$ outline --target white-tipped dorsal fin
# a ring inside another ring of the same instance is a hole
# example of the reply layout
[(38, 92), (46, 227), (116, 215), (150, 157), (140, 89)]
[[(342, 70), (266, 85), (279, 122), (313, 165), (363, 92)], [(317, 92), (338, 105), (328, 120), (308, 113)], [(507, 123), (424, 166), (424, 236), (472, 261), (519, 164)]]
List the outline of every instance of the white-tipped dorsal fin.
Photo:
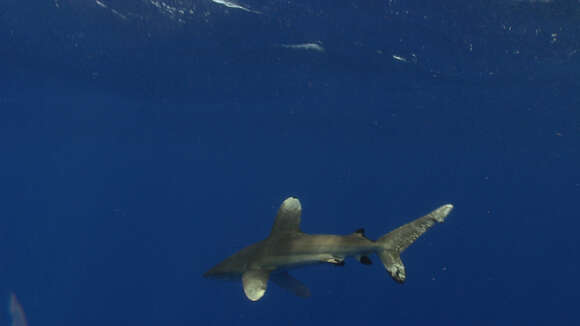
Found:
[(293, 197), (289, 197), (282, 203), (278, 211), (271, 233), (273, 235), (284, 233), (289, 233), (300, 232), (300, 228), (301, 214), (302, 208), (299, 200)]
[(269, 276), (269, 272), (261, 270), (250, 270), (243, 273), (242, 278), (242, 282), (244, 291), (247, 298), (253, 301), (257, 301), (262, 298), (266, 291)]

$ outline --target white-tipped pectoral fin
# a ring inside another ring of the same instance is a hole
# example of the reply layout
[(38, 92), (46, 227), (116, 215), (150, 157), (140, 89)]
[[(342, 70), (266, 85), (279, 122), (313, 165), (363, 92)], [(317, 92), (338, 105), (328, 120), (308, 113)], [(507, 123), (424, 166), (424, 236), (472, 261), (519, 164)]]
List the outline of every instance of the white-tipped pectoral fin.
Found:
[(242, 276), (242, 281), (244, 292), (248, 299), (252, 301), (256, 301), (262, 298), (266, 291), (269, 275), (270, 274), (268, 271), (258, 270), (251, 270), (245, 272)]

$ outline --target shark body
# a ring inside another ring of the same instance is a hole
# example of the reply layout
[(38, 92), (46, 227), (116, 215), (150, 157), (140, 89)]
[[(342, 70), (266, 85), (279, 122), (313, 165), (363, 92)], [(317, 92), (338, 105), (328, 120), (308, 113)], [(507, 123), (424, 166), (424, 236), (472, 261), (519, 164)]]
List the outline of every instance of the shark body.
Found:
[(289, 269), (311, 264), (326, 263), (342, 265), (347, 257), (355, 257), (363, 264), (371, 264), (368, 255), (376, 253), (393, 279), (402, 284), (406, 278), (405, 268), (400, 256), (403, 251), (432, 226), (437, 222), (442, 222), (454, 207), (450, 204), (444, 205), (426, 215), (400, 227), (384, 235), (375, 241), (368, 239), (364, 234), (364, 230), (360, 229), (350, 235), (330, 235), (324, 234), (314, 235), (305, 233), (300, 230), (300, 225), (302, 208), (299, 200), (289, 196), (280, 207), (270, 234), (266, 239), (246, 247), (215, 266), (203, 275), (208, 278), (241, 279), (246, 297), (254, 302), (261, 299), (266, 291), (269, 280), (299, 296), (306, 297), (310, 295), (309, 288), (288, 274)]

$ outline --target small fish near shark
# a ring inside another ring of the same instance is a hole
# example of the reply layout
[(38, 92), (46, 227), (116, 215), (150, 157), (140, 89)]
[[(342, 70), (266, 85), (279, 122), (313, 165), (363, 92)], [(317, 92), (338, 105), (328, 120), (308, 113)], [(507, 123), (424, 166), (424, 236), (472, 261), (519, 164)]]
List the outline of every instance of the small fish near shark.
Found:
[(215, 266), (202, 275), (207, 278), (228, 279), (241, 279), (245, 296), (253, 302), (262, 298), (266, 292), (269, 280), (301, 297), (310, 297), (310, 291), (305, 285), (288, 274), (288, 269), (312, 264), (327, 263), (342, 266), (347, 257), (356, 257), (362, 264), (371, 265), (370, 254), (376, 253), (391, 276), (397, 283), (403, 283), (406, 278), (405, 268), (400, 256), (402, 252), (437, 222), (442, 223), (454, 207), (450, 204), (444, 205), (427, 214), (384, 235), (375, 241), (368, 239), (364, 233), (364, 229), (359, 229), (350, 235), (310, 234), (302, 232), (300, 228), (302, 207), (298, 198), (288, 197), (281, 205), (278, 211), (270, 234), (266, 239), (246, 247)]

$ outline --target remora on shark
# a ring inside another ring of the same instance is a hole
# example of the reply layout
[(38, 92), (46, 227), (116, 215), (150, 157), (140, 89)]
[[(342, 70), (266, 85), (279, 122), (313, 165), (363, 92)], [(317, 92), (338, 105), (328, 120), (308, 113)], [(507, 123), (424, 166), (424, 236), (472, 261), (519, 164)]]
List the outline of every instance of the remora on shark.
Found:
[(324, 263), (342, 265), (347, 257), (354, 256), (363, 264), (370, 264), (369, 254), (376, 253), (393, 279), (402, 284), (406, 277), (405, 268), (400, 256), (403, 251), (437, 222), (442, 223), (454, 207), (450, 204), (444, 205), (427, 214), (384, 235), (375, 241), (369, 239), (364, 235), (364, 230), (360, 229), (349, 235), (306, 234), (300, 230), (300, 225), (302, 208), (299, 199), (290, 196), (280, 206), (270, 234), (266, 239), (246, 247), (223, 261), (205, 273), (203, 277), (214, 278), (237, 279), (241, 278), (245, 294), (251, 301), (257, 301), (265, 294), (269, 280), (299, 296), (306, 297), (310, 295), (310, 291), (305, 285), (288, 274), (288, 269), (311, 264)]

